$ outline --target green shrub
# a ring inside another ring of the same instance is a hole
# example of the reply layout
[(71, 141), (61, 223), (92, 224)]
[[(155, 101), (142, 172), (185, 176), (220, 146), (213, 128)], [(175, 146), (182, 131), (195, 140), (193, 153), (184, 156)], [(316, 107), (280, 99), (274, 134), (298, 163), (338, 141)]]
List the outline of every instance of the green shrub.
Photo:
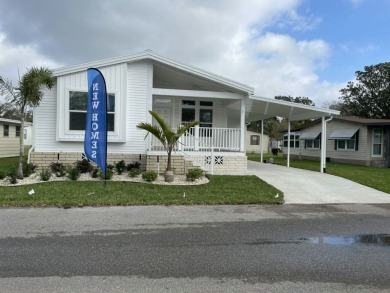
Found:
[(88, 160), (84, 158), (80, 161), (78, 161), (76, 162), (76, 166), (80, 174), (81, 173), (87, 173), (91, 171), (93, 167), (92, 166)]
[(4, 172), (0, 171), (0, 180), (3, 180), (6, 176), (6, 174)]
[(203, 177), (204, 175), (204, 174), (203, 170), (202, 170), (198, 168), (194, 169), (191, 169), (187, 171), (186, 177), (187, 181), (194, 181)]
[(17, 169), (14, 167), (12, 167), (9, 172), (8, 174), (9, 180), (11, 184), (16, 184), (17, 182)]
[(106, 168), (106, 173), (104, 173), (101, 171), (100, 171), (99, 175), (102, 180), (111, 180), (113, 176), (113, 172), (112, 169)]
[(141, 170), (137, 168), (134, 168), (130, 170), (128, 174), (129, 176), (133, 178), (139, 176), (142, 172)]
[(141, 164), (138, 162), (134, 162), (127, 165), (127, 171), (129, 171), (133, 169), (140, 169)]
[(123, 173), (126, 169), (126, 165), (124, 160), (122, 160), (116, 163), (113, 164), (115, 164), (115, 168), (117, 172), (119, 175)]
[(99, 168), (95, 167), (91, 172), (91, 177), (94, 178), (98, 178), (99, 176)]
[(151, 182), (156, 180), (158, 176), (157, 172), (153, 171), (147, 171), (143, 173), (142, 174), (142, 178), (144, 181)]
[(41, 181), (48, 181), (50, 178), (52, 174), (50, 169), (46, 168), (47, 169), (44, 169), (39, 173)]
[(58, 163), (53, 162), (50, 166), (51, 171), (56, 174), (57, 177), (62, 177), (66, 175), (66, 170), (65, 166), (61, 163), (56, 162)]
[(23, 173), (24, 177), (28, 177), (33, 173), (35, 173), (37, 167), (38, 166), (32, 163), (28, 163), (24, 162), (23, 165)]
[(80, 175), (79, 169), (76, 167), (69, 167), (67, 171), (68, 175), (67, 176), (69, 179), (74, 181), (78, 180), (78, 179)]

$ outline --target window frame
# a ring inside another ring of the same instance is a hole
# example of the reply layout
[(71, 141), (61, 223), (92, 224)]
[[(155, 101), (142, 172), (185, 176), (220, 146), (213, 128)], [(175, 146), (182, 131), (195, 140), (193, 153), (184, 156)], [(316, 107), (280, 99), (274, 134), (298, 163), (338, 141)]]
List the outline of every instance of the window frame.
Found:
[[(67, 127), (69, 130), (70, 131), (80, 131), (84, 132), (86, 130), (84, 129), (71, 129), (70, 126), (71, 128), (70, 121), (71, 123), (70, 114), (73, 113), (85, 113), (86, 116), (87, 110), (88, 109), (83, 110), (77, 109), (71, 110), (70, 104), (71, 102), (70, 93), (72, 92), (76, 92), (83, 93), (87, 94), (87, 101), (88, 99), (88, 92), (86, 91), (69, 91), (69, 95), (68, 106), (69, 107), (67, 115), (68, 115), (68, 122), (69, 120)], [(115, 105), (114, 107), (114, 111), (107, 111), (107, 115), (114, 115), (114, 129), (112, 130), (108, 130), (108, 133), (115, 133), (115, 132), (117, 125), (116, 120), (115, 122), (116, 104), (116, 99), (117, 101), (115, 94), (107, 91), (107, 96), (114, 96)]]
[[(336, 151), (340, 150), (341, 151), (357, 151), (356, 148), (357, 141), (357, 137), (356, 133), (350, 138), (352, 139), (339, 139), (335, 140), (336, 147)], [(348, 142), (350, 142), (353, 141), (353, 148), (348, 148)], [(342, 149), (339, 145), (340, 142), (344, 142), (344, 146)]]
[[(300, 132), (299, 134), (293, 133), (295, 134), (290, 133), (290, 149), (299, 149), (300, 147), (300, 142), (299, 138), (300, 136)], [(286, 133), (283, 137), (283, 148), (288, 148), (288, 133)]]
[[(383, 157), (383, 146), (384, 140), (383, 129), (378, 127), (374, 128), (372, 128), (372, 142), (371, 153), (372, 157)], [(380, 132), (380, 139), (381, 139), (380, 143), (375, 143), (374, 139), (375, 131), (375, 130), (379, 130)], [(374, 154), (374, 145), (380, 145), (380, 154)]]
[(9, 133), (10, 125), (8, 124), (3, 124), (3, 137), (9, 137)]
[[(260, 135), (250, 135), (250, 145), (260, 145)], [(255, 138), (257, 139), (254, 139)]]
[[(87, 92), (87, 89), (83, 87), (69, 87), (65, 86), (60, 93), (60, 97), (57, 101), (57, 135), (56, 137), (57, 141), (65, 141), (80, 142), (84, 141), (85, 130), (70, 130), (69, 124), (70, 114), (69, 116), (70, 95), (70, 91)], [(108, 142), (117, 142), (119, 143), (126, 142), (126, 124), (122, 123), (126, 116), (126, 108), (122, 99), (122, 93), (124, 90), (120, 88), (116, 89), (111, 88), (107, 88), (107, 92), (115, 95), (114, 127), (114, 131), (108, 131)], [(59, 82), (57, 87), (61, 89), (61, 85)]]
[(16, 125), (15, 128), (15, 137), (20, 137), (21, 131), (21, 126)]
[[(305, 142), (305, 149), (312, 150), (320, 150), (321, 148), (321, 135), (319, 135), (319, 137), (315, 139), (306, 139)], [(316, 146), (316, 142), (318, 142), (318, 146)], [(311, 145), (309, 147), (309, 143), (310, 141)]]

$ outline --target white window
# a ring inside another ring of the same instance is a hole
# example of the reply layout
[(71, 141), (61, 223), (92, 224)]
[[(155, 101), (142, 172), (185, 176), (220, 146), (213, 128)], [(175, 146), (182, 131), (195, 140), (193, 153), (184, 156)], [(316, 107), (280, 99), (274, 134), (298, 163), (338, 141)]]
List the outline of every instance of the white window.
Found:
[[(291, 132), (290, 135), (290, 148), (298, 148), (300, 147), (299, 140), (300, 134), (299, 132), (293, 133), (295, 132)], [(284, 134), (284, 140), (283, 144), (284, 148), (287, 148), (288, 146), (288, 133)]]
[[(74, 91), (69, 91), (69, 130), (85, 130), (88, 96), (88, 92)], [(108, 131), (115, 131), (115, 94), (110, 94), (109, 92), (107, 99), (107, 127)]]
[(16, 137), (20, 137), (20, 128), (21, 130), (20, 126), (16, 126), (15, 131), (15, 135)]
[(383, 134), (382, 129), (378, 128), (374, 128), (372, 132), (372, 155), (375, 156), (382, 156), (383, 140)]
[(320, 139), (318, 138), (316, 139), (311, 139), (305, 140), (305, 145), (306, 149), (320, 149)]
[(355, 135), (350, 139), (340, 140), (336, 140), (337, 148), (337, 150), (356, 150), (356, 135)]

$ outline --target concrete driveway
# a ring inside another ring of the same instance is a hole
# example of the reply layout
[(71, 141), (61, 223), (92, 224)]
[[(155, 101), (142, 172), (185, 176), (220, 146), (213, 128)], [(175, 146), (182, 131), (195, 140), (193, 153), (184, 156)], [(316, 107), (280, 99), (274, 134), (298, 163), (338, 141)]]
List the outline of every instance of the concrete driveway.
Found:
[(294, 168), (289, 168), (282, 166), (271, 164), (264, 164), (252, 161), (248, 161), (248, 169), (246, 174), (256, 175), (263, 180), (284, 192), (286, 204), (319, 204), (342, 203), (358, 203), (362, 204), (373, 203), (390, 203), (390, 194), (373, 189), (343, 178), (327, 174)]

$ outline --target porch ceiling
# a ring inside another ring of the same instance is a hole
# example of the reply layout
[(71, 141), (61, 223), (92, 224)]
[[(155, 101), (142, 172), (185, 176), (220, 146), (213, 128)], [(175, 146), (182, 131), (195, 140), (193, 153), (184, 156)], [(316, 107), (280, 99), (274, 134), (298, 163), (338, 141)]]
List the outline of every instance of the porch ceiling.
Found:
[(341, 113), (338, 111), (310, 106), (289, 102), (279, 100), (260, 97), (254, 96), (249, 96), (246, 100), (245, 108), (246, 114), (246, 122), (250, 122), (275, 117), (280, 117), (287, 118), (291, 121), (295, 121), (318, 118), (324, 116), (333, 116), (338, 115)]

